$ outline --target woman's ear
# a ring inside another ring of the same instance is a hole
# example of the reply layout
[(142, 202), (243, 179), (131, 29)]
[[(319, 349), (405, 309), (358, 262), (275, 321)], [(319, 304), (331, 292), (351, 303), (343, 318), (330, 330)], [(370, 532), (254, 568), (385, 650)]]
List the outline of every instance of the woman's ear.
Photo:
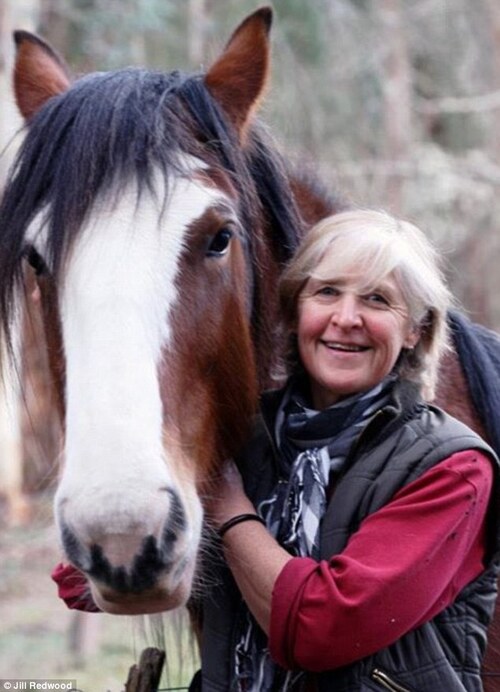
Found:
[(420, 340), (422, 334), (420, 326), (417, 325), (410, 328), (405, 339), (403, 343), (403, 347), (410, 350), (414, 349), (417, 345)]
[(433, 341), (435, 332), (435, 314), (432, 309), (428, 309), (424, 317), (420, 320), (418, 324), (413, 326), (408, 333), (407, 340), (410, 345), (406, 346), (406, 340), (404, 345), (408, 348), (414, 348), (421, 341), (425, 349), (428, 349)]

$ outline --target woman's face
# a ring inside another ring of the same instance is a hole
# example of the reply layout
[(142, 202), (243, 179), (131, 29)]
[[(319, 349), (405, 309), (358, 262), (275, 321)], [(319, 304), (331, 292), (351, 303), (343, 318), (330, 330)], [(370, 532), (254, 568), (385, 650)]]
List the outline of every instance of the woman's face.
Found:
[[(299, 296), (298, 309), (298, 346), (301, 360), (310, 377), (313, 405), (318, 409), (326, 408), (342, 398), (370, 389), (380, 382), (394, 367), (402, 348), (413, 348), (419, 340), (419, 332), (411, 327), (407, 307), (394, 277), (389, 275), (374, 289), (368, 292), (359, 290), (363, 277), (352, 271), (345, 280), (333, 281), (310, 278)], [(317, 270), (317, 276), (328, 276), (328, 256), (322, 260)]]

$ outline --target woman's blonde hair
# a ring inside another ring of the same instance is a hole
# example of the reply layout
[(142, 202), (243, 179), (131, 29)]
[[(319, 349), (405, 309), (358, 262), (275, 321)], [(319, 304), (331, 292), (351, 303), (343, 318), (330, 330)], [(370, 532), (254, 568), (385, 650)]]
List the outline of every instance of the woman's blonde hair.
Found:
[[(448, 346), (448, 338), (446, 314), (452, 302), (440, 265), (438, 253), (420, 229), (408, 222), (395, 218), (383, 211), (367, 210), (355, 210), (344, 212), (325, 218), (311, 229), (283, 274), (280, 283), (280, 301), (286, 327), (293, 333), (296, 325), (299, 296), (310, 277), (339, 281), (354, 270), (363, 278), (362, 290), (375, 288), (389, 274), (396, 280), (408, 310), (411, 325), (420, 330), (420, 340), (413, 350), (403, 350), (398, 362), (399, 374), (420, 384), (424, 396), (430, 399), (434, 397), (439, 359)], [(317, 268), (327, 253), (329, 277), (318, 277)]]

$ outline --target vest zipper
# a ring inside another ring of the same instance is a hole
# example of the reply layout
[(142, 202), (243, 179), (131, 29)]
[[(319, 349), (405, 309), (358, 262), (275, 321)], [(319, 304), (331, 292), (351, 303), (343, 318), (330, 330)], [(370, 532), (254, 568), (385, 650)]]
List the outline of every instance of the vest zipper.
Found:
[(383, 687), (388, 690), (392, 692), (411, 692), (408, 688), (402, 686), (391, 679), (386, 673), (376, 667), (371, 674), (371, 679), (377, 682)]

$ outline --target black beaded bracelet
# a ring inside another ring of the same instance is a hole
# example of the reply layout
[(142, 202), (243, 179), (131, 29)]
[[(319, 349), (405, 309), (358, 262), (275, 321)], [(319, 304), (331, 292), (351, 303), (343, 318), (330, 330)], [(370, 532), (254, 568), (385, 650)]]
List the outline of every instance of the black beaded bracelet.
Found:
[(237, 525), (244, 522), (249, 521), (257, 521), (265, 526), (266, 524), (263, 518), (256, 514), (251, 513), (247, 513), (234, 516), (223, 524), (218, 530), (218, 535), (221, 540), (228, 530)]

